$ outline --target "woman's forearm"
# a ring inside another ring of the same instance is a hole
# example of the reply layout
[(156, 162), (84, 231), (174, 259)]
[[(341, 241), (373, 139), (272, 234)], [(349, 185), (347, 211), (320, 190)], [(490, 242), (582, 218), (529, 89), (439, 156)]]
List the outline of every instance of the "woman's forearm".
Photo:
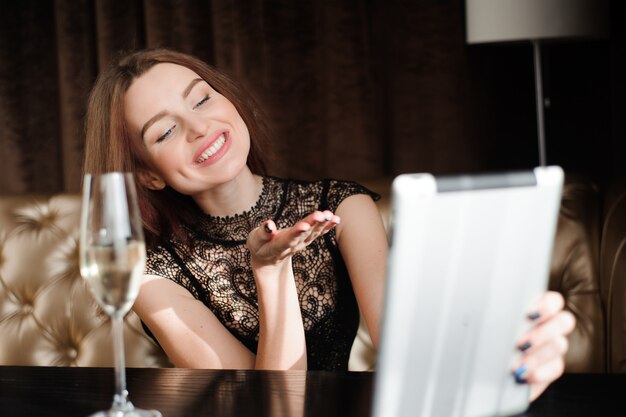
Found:
[(259, 340), (255, 368), (260, 369), (307, 369), (307, 364), (304, 328), (292, 264), (292, 256), (299, 251), (305, 249), (311, 242), (328, 232), (341, 221), (329, 211), (315, 211), (292, 226), (279, 230), (274, 222), (270, 220), (250, 232), (247, 242), (247, 246), (250, 252), (250, 261), (257, 287), (260, 321)]
[(257, 284), (260, 324), (259, 339), (256, 358), (255, 368), (280, 370), (295, 369), (306, 369), (307, 365), (304, 329), (296, 287), (293, 272), (291, 257), (289, 257), (279, 264), (254, 268), (253, 270)]

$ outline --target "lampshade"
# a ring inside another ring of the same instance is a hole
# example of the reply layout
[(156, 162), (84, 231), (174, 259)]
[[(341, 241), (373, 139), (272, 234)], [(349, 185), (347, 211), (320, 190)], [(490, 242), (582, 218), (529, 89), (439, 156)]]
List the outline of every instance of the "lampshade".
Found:
[(608, 36), (608, 3), (604, 0), (466, 0), (466, 35), (468, 43), (500, 42), (507, 41), (532, 40), (558, 38), (602, 38)]

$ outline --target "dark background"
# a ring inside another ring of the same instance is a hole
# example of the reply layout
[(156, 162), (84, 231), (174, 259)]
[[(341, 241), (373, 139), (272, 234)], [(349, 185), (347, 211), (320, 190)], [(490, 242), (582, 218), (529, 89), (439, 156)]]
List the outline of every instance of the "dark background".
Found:
[[(301, 178), (333, 177), (360, 180), (411, 172), (456, 173), (530, 168), (538, 164), (532, 49), (530, 43), (466, 45), (463, 0), (246, 1), (226, 0), (115, 1), (111, 0), (0, 1), (0, 158), (0, 195), (39, 192), (78, 191), (82, 175), (83, 121), (86, 98), (96, 76), (119, 52), (145, 47), (167, 46), (194, 54), (239, 80), (263, 105), (274, 128), (276, 160), (271, 173)], [(625, 77), (624, 1), (610, 0), (610, 39), (544, 43), (543, 47), (544, 89), (552, 104), (546, 112), (547, 163), (562, 165), (566, 171), (586, 174), (602, 184), (626, 174)]]

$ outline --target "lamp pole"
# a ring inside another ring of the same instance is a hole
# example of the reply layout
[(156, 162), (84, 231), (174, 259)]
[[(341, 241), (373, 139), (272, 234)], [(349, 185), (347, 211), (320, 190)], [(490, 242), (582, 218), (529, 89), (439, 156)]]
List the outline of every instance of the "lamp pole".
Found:
[(534, 72), (535, 78), (536, 100), (537, 122), (539, 156), (540, 166), (545, 167), (546, 163), (545, 134), (543, 93), (542, 82), (541, 57), (541, 53), (539, 41), (535, 39), (536, 40), (532, 40), (534, 59)]

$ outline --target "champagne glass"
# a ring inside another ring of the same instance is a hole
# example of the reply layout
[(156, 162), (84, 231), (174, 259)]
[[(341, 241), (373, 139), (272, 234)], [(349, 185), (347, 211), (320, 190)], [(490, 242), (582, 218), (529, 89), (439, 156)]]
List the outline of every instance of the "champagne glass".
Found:
[(92, 294), (100, 306), (111, 319), (112, 323), (113, 343), (115, 363), (116, 390), (110, 410), (97, 412), (91, 417), (162, 417), (158, 411), (137, 409), (127, 398), (123, 333), (124, 317), (133, 305), (138, 292), (145, 265), (145, 246), (133, 175), (129, 173), (112, 172), (98, 175), (86, 174), (83, 188), (80, 233), (80, 266), (81, 274), (88, 284)]

